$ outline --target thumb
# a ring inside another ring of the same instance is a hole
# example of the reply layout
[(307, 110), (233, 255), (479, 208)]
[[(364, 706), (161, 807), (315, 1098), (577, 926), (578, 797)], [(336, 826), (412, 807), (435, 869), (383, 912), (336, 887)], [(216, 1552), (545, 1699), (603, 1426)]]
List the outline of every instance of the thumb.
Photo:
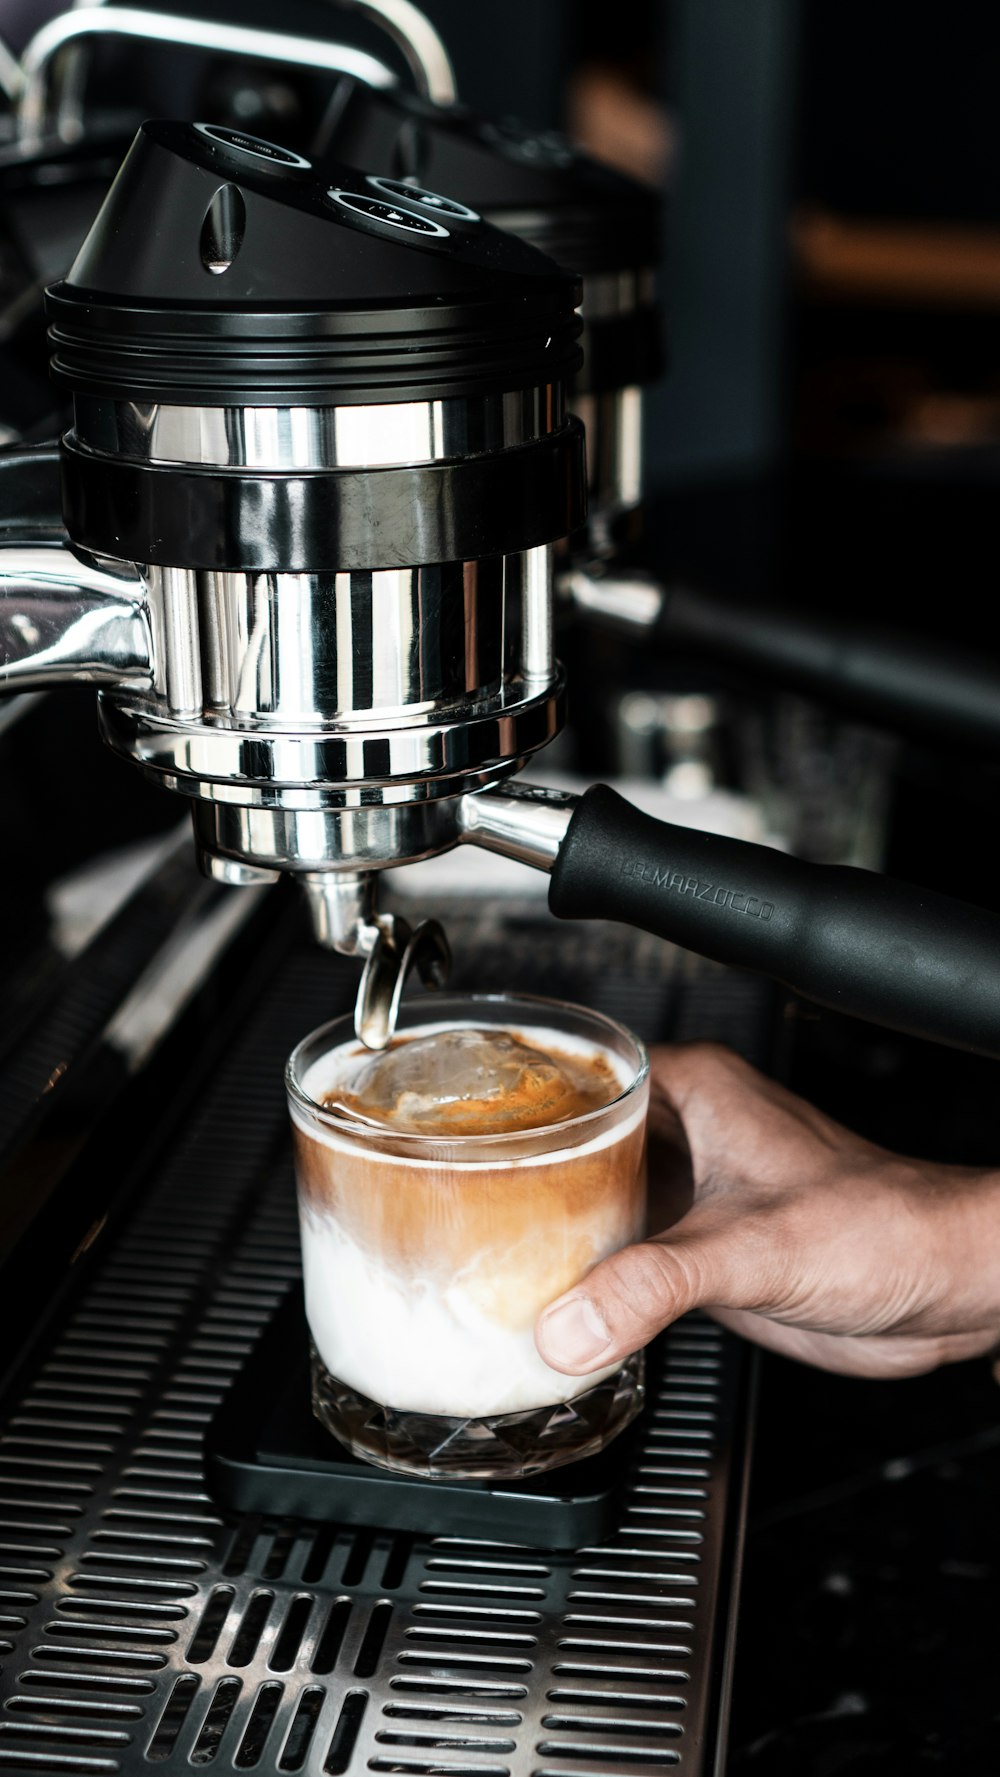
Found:
[(664, 1327), (693, 1308), (707, 1304), (749, 1308), (750, 1279), (735, 1223), (698, 1232), (699, 1217), (691, 1215), (667, 1234), (621, 1250), (596, 1266), (584, 1280), (541, 1312), (535, 1331), (536, 1346), (548, 1365), (567, 1374), (580, 1375), (620, 1361), (649, 1342)]

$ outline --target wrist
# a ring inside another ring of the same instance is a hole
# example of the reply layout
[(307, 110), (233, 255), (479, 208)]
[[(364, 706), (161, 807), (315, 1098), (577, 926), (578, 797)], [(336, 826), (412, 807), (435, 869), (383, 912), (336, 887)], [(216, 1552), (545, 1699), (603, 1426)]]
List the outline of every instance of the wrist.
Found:
[(1000, 1170), (938, 1166), (925, 1169), (929, 1250), (937, 1258), (941, 1281), (938, 1318), (942, 1329), (951, 1332), (992, 1332), (1000, 1344)]

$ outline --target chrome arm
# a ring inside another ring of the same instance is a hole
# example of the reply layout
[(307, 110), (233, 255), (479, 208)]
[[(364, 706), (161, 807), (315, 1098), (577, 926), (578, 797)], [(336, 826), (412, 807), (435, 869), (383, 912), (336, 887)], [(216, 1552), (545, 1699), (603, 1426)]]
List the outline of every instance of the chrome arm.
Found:
[(0, 702), (0, 737), (4, 734), (32, 709), (44, 700), (45, 693), (40, 691), (8, 696)]
[(552, 790), (513, 779), (490, 789), (466, 794), (459, 801), (457, 815), (460, 840), (551, 873), (579, 798), (568, 792)]
[(19, 63), (4, 40), (0, 37), (0, 92), (12, 103), (16, 102), (22, 86), (22, 71)]
[[(410, 0), (334, 0), (346, 9), (356, 10), (380, 26), (400, 50), (419, 93), (436, 103), (451, 104), (456, 96), (454, 73), (444, 42), (427, 16)], [(84, 58), (78, 48), (63, 73), (54, 119), (57, 136), (71, 140), (81, 132), (82, 87), (85, 77)], [(374, 58), (342, 46), (326, 45), (328, 52), (343, 58), (333, 71), (348, 73), (374, 87), (395, 84), (391, 71)], [(230, 28), (190, 18), (184, 39), (174, 39), (198, 47), (251, 56), (252, 49), (221, 45), (207, 40), (205, 34)], [(104, 10), (100, 0), (74, 0), (75, 12)], [(297, 58), (273, 48), (266, 52), (267, 59), (290, 62)], [(9, 94), (13, 100), (20, 88), (22, 73), (15, 63), (16, 83)], [(252, 32), (276, 45), (280, 41), (276, 33)], [(285, 43), (293, 44), (304, 40), (288, 38)], [(149, 30), (148, 35), (163, 35)]]
[(0, 691), (22, 691), (74, 681), (111, 685), (129, 681), (151, 683), (153, 668), (153, 646), (145, 589), (135, 569), (108, 565), (60, 543), (12, 544), (0, 547)]
[(63, 140), (76, 140), (81, 133), (79, 71), (75, 68), (64, 84), (63, 95), (53, 113), (51, 88), (53, 64), (65, 46), (102, 35), (164, 43), (254, 60), (296, 66), (349, 75), (377, 88), (395, 86), (396, 77), (386, 65), (362, 51), (324, 41), (247, 27), (128, 8), (90, 5), (55, 17), (38, 32), (25, 49), (21, 64), (23, 85), (18, 105), (18, 131), (22, 147), (36, 147), (52, 130)]
[(687, 653), (735, 670), (751, 679), (828, 705), (850, 719), (927, 740), (933, 736), (995, 758), (1000, 756), (1000, 670), (994, 653), (842, 620), (833, 616), (762, 607), (679, 585), (663, 586), (639, 573), (620, 574), (576, 566), (561, 576), (558, 591), (578, 616), (612, 628), (651, 649)]
[(583, 567), (571, 567), (558, 577), (557, 593), (562, 601), (570, 604), (575, 612), (586, 619), (595, 620), (633, 638), (640, 638), (653, 630), (663, 613), (667, 597), (666, 589), (641, 571), (622, 573), (606, 573)]
[(359, 12), (383, 28), (403, 55), (419, 93), (436, 104), (447, 105), (456, 100), (456, 87), (453, 69), (444, 43), (433, 24), (411, 0), (335, 0), (341, 7)]

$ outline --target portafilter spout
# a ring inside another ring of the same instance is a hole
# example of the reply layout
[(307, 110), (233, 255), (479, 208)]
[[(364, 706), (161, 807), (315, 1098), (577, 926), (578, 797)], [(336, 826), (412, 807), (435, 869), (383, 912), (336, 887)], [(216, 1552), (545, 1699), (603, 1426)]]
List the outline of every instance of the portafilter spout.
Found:
[(410, 974), (415, 968), (425, 987), (440, 989), (447, 985), (451, 967), (451, 951), (442, 925), (435, 919), (426, 919), (414, 928), (400, 914), (377, 911), (378, 872), (325, 871), (305, 874), (302, 879), (308, 897), (314, 933), (320, 943), (343, 954), (365, 960), (355, 1008), (355, 1034), (371, 1050), (385, 1049), (394, 1033), (403, 991)]

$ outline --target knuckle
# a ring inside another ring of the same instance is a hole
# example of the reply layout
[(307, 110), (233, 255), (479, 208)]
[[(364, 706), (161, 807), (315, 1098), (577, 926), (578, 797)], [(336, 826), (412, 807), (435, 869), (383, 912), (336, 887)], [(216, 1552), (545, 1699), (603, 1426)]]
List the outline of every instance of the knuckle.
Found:
[(686, 1046), (683, 1051), (691, 1066), (700, 1076), (722, 1078), (744, 1077), (752, 1071), (747, 1063), (731, 1049), (720, 1043), (712, 1041), (699, 1041)]
[(615, 1318), (658, 1329), (685, 1309), (691, 1299), (689, 1258), (680, 1256), (661, 1242), (651, 1241), (630, 1248), (620, 1255), (609, 1283)]
[(669, 1068), (661, 1070), (661, 1080), (676, 1098), (686, 1120), (693, 1119), (696, 1125), (708, 1128), (722, 1106), (732, 1110), (744, 1104), (760, 1079), (755, 1070), (737, 1054), (719, 1043), (697, 1042), (674, 1050)]

